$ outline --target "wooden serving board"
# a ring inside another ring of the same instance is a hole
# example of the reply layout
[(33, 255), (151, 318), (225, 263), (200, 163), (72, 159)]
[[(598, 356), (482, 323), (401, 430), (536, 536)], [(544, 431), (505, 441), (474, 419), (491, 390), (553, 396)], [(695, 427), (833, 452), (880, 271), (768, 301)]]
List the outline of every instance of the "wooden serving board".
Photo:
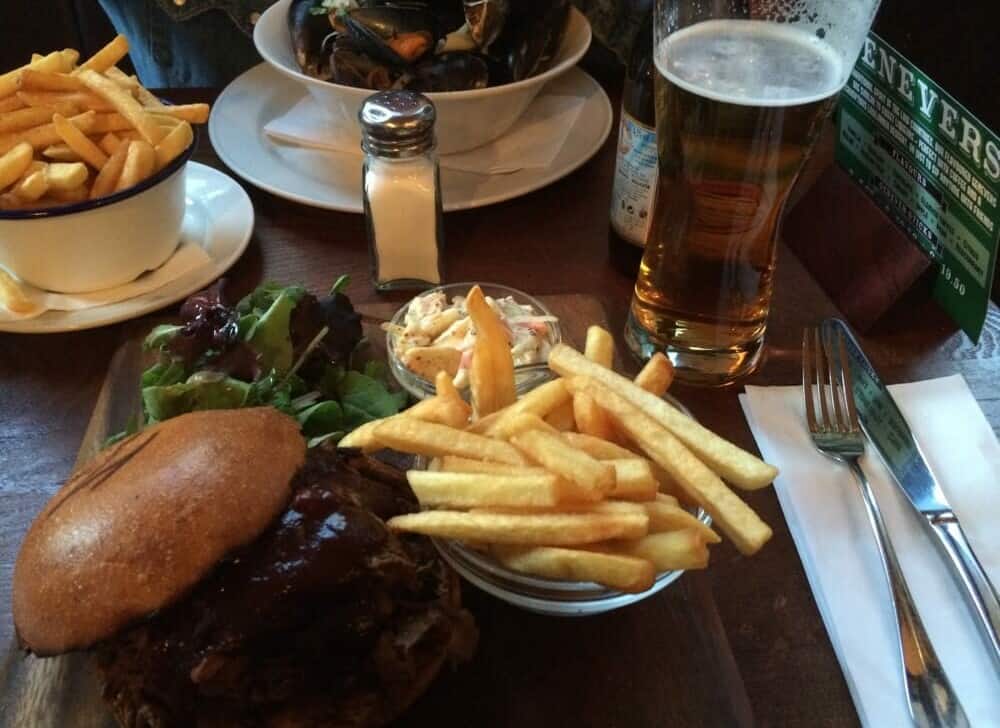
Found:
[[(668, 588), (645, 601), (611, 613), (578, 619), (547, 617), (519, 610), (464, 584), (463, 599), (480, 627), (480, 645), (472, 661), (453, 670), (446, 669), (431, 688), (397, 724), (403, 726), (549, 727), (561, 725), (636, 728), (659, 726), (750, 726), (753, 721), (749, 702), (716, 607), (707, 575), (690, 571)], [(41, 660), (25, 654), (11, 644), (0, 674), (0, 728), (114, 728), (115, 724), (101, 701), (99, 684), (84, 653)], [(138, 380), (143, 361), (137, 340), (130, 340), (114, 356), (80, 449), (78, 463), (92, 457), (108, 434), (120, 430), (139, 405)], [(543, 302), (560, 318), (566, 342), (582, 346), (589, 324), (607, 325), (603, 306), (587, 294), (542, 297)], [(360, 307), (371, 319), (389, 319), (397, 307), (394, 303)], [(376, 349), (384, 348), (384, 338), (373, 321), (365, 331)], [(617, 352), (619, 367), (635, 370), (625, 353)]]

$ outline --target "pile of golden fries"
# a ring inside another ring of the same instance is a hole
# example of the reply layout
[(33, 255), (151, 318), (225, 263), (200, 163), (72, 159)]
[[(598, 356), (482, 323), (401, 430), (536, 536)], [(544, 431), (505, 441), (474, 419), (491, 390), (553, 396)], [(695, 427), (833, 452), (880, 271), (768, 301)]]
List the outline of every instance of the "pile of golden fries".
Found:
[(128, 53), (128, 44), (124, 36), (119, 36), (85, 62), (78, 65), (79, 52), (71, 48), (32, 58), (29, 64), (0, 75), (0, 210), (48, 207), (103, 197), (132, 187), (168, 165), (191, 145), (194, 137), (191, 124), (207, 122), (209, 111), (208, 104), (165, 105), (139, 83), (136, 77), (127, 75), (115, 65)]
[(469, 292), (468, 306), (477, 331), (470, 380), (472, 406), (464, 402), (445, 371), (436, 375), (436, 395), (395, 416), (370, 423), (345, 436), (339, 447), (358, 447), (369, 453), (385, 447), (430, 458), (428, 470), (409, 470), (407, 478), (424, 511), (390, 519), (391, 529), (460, 540), (487, 552), (511, 570), (553, 579), (596, 582), (622, 591), (641, 592), (651, 587), (657, 572), (706, 567), (709, 546), (721, 538), (683, 506), (701, 506), (743, 554), (753, 554), (771, 537), (771, 529), (723, 481), (750, 491), (770, 484), (778, 471), (700, 425), (661, 398), (672, 381), (673, 370), (668, 358), (656, 354), (633, 381), (611, 370), (615, 347), (608, 331), (591, 326), (583, 354), (564, 344), (553, 348), (548, 366), (560, 376), (516, 400), (510, 350), (505, 333), (476, 286)]

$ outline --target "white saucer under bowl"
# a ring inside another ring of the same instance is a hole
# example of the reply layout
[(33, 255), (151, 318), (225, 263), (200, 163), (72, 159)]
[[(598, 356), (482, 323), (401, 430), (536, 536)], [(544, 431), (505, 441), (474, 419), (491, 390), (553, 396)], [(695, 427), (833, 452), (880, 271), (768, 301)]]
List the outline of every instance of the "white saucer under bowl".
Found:
[[(210, 138), (219, 157), (237, 174), (254, 185), (285, 199), (324, 209), (361, 213), (361, 156), (322, 150), (277, 142), (266, 136), (264, 128), (267, 123), (284, 114), (306, 94), (304, 90), (266, 64), (261, 64), (246, 72), (231, 83), (215, 101), (209, 123)], [(611, 130), (613, 113), (608, 96), (596, 81), (579, 68), (573, 68), (564, 75), (548, 83), (533, 103), (550, 94), (579, 96), (585, 100), (576, 122), (569, 130), (559, 127), (548, 129), (554, 140), (566, 137), (552, 165), (542, 169), (525, 169), (507, 174), (487, 175), (441, 168), (443, 206), (446, 212), (490, 205), (517, 197), (547, 186), (576, 170), (599, 150)]]
[(231, 267), (247, 247), (254, 227), (254, 213), (251, 201), (241, 186), (226, 174), (202, 164), (189, 161), (186, 176), (186, 206), (181, 241), (201, 245), (211, 260), (210, 265), (193, 270), (157, 289), (131, 299), (97, 307), (72, 311), (49, 311), (35, 318), (0, 323), (0, 331), (19, 333), (53, 333), (95, 328), (138, 317), (177, 302), (205, 287)]

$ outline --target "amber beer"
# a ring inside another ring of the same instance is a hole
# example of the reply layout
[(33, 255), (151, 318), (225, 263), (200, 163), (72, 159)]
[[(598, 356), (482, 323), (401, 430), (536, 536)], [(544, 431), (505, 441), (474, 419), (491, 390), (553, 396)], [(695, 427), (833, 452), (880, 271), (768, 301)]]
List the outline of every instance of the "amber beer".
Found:
[(698, 383), (723, 384), (753, 370), (759, 360), (768, 313), (780, 217), (790, 191), (832, 106), (843, 77), (841, 56), (815, 35), (789, 25), (737, 19), (722, 19), (699, 22), (665, 37), (655, 48), (659, 185), (650, 233), (638, 277), (625, 337), (634, 351), (644, 357), (665, 349), (678, 367), (678, 376)]

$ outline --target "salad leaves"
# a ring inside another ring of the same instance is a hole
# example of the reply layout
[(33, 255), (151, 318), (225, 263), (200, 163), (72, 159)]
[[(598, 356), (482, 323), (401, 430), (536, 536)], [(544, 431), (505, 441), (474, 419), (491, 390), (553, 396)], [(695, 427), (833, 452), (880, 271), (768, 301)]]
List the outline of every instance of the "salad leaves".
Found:
[(388, 369), (382, 361), (357, 362), (359, 348), (363, 342), (361, 319), (342, 290), (349, 280), (341, 276), (328, 295), (319, 299), (301, 286), (266, 283), (232, 306), (226, 299), (223, 281), (190, 297), (181, 308), (182, 323), (156, 326), (146, 337), (143, 348), (156, 352), (157, 361), (142, 374), (141, 385), (145, 425), (197, 410), (272, 406), (297, 419), (311, 447), (327, 441), (336, 442), (351, 430), (367, 422), (399, 412), (406, 405), (406, 394), (388, 390)]

